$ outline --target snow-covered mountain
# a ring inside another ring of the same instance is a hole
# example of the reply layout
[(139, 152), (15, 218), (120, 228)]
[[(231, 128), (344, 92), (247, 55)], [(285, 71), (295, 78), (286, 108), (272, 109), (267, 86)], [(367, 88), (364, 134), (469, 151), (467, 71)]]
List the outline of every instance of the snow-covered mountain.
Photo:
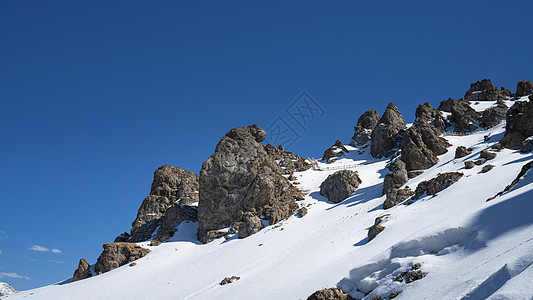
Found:
[[(533, 188), (532, 153), (498, 147), (500, 141), (506, 133), (506, 124), (504, 120), (497, 125), (486, 129), (480, 128), (458, 135), (453, 124), (440, 136), (448, 142), (448, 151), (440, 155), (436, 164), (411, 176), (400, 188), (410, 188), (418, 196), (386, 209), (382, 207), (388, 195), (383, 195), (384, 180), (396, 155), (375, 159), (368, 144), (345, 146), (346, 151), (331, 151), (343, 154), (328, 163), (324, 160), (313, 161), (313, 168), (293, 174), (292, 182), (305, 193), (304, 199), (296, 202), (307, 209), (307, 214), (296, 214), (240, 240), (236, 234), (218, 238), (205, 245), (197, 239), (198, 222), (182, 221), (173, 237), (159, 245), (145, 241), (136, 244), (151, 251), (146, 256), (108, 272), (72, 283), (52, 285), (11, 295), (9, 299), (49, 299), (305, 299), (318, 290), (335, 287), (356, 299), (533, 299), (533, 290), (530, 286), (533, 276)], [(333, 203), (320, 194), (320, 186), (328, 176), (342, 169), (357, 171), (361, 183), (352, 195), (340, 202)], [(434, 193), (417, 187), (429, 185), (440, 175), (459, 171), (459, 178)], [(501, 105), (502, 101), (469, 101), (470, 105), (477, 113)], [(369, 241), (368, 232), (377, 222), (381, 226), (378, 234)], [(528, 100), (527, 96), (502, 102), (508, 107)], [(458, 158), (454, 151), (462, 145), (469, 153)], [(464, 166), (467, 161), (476, 161), (472, 168)], [(487, 150), (495, 156), (485, 160)]]
[(13, 294), (17, 292), (17, 290), (7, 283), (3, 282), (0, 282), (0, 297), (3, 296), (5, 296)]

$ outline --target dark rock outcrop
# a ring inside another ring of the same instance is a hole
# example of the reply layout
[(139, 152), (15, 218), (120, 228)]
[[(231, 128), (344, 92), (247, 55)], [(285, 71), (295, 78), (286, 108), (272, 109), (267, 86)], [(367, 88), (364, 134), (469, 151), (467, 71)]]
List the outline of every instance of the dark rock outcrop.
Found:
[(320, 184), (320, 194), (327, 197), (331, 202), (337, 203), (342, 201), (349, 197), (359, 186), (361, 182), (362, 182), (357, 173), (357, 172), (349, 170), (340, 170), (328, 176), (326, 180)]
[(500, 100), (504, 98), (502, 93), (492, 83), (489, 79), (483, 79), (482, 81), (478, 81), (470, 85), (470, 89), (465, 93), (464, 99), (468, 101), (495, 101)]
[[(137, 242), (149, 239), (160, 224), (162, 218), (169, 209), (175, 205), (187, 205), (198, 202), (198, 179), (195, 173), (180, 168), (167, 165), (163, 165), (154, 172), (154, 178), (151, 189), (150, 195), (145, 198), (138, 211), (136, 219), (133, 221), (130, 236), (126, 238), (128, 242)], [(124, 240), (117, 238), (117, 242)]]
[(352, 146), (363, 145), (370, 141), (372, 131), (378, 123), (380, 119), (378, 111), (371, 109), (364, 113), (360, 116), (354, 129), (354, 134), (349, 144)]
[(92, 276), (92, 273), (90, 269), (90, 265), (88, 263), (85, 258), (80, 258), (78, 268), (74, 271), (72, 282), (76, 281), (81, 280), (88, 278)]
[(449, 118), (450, 122), (454, 123), (456, 132), (466, 132), (475, 130), (476, 126), (474, 125), (480, 118), (482, 116), (471, 107), (469, 102), (462, 99), (457, 100), (449, 99), (446, 104), (441, 103), (441, 106), (444, 106), (444, 108), (448, 109), (451, 114)]
[(393, 172), (385, 175), (383, 188), (382, 193), (384, 195), (388, 193), (391, 190), (395, 188), (399, 188), (405, 184), (409, 180), (408, 173), (406, 165), (401, 159), (397, 159), (389, 166), (389, 170)]
[(143, 257), (151, 251), (141, 247), (136, 244), (132, 243), (109, 243), (103, 245), (104, 250), (97, 260), (97, 262), (95, 265), (95, 270), (96, 274), (101, 274), (109, 271), (119, 267), (126, 264), (130, 263), (138, 259)]
[(486, 159), (486, 160), (490, 160), (494, 159), (497, 155), (497, 153), (490, 151), (485, 150), (480, 152), (480, 157)]
[(306, 215), (307, 215), (308, 211), (306, 207), (302, 207), (298, 209), (297, 214), (298, 216), (303, 217)]
[(466, 156), (472, 153), (472, 149), (471, 148), (467, 148), (463, 146), (458, 146), (455, 151), (455, 158), (461, 158)]
[(160, 225), (154, 240), (161, 242), (166, 240), (170, 238), (174, 235), (176, 229), (175, 228), (185, 221), (197, 222), (197, 208), (193, 206), (189, 206), (177, 204), (174, 204), (167, 210), (161, 219)]
[(470, 169), (474, 168), (475, 164), (473, 161), (466, 161), (464, 162), (465, 168), (466, 169)]
[(474, 162), (475, 165), (483, 165), (486, 161), (486, 159), (485, 158), (481, 158), (475, 161)]
[(338, 288), (326, 288), (321, 290), (317, 291), (308, 297), (307, 300), (351, 300), (354, 299), (350, 296), (344, 293)]
[(385, 228), (384, 226), (377, 224), (369, 228), (368, 235), (368, 240), (370, 241), (374, 239), (378, 234), (382, 232)]
[(401, 159), (405, 162), (407, 170), (425, 170), (439, 162), (437, 156), (446, 153), (447, 149), (450, 145), (445, 139), (439, 137), (440, 133), (436, 127), (428, 124), (419, 124), (408, 129), (402, 143), (402, 150)]
[(221, 285), (225, 285), (231, 283), (232, 283), (240, 279), (240, 277), (236, 276), (230, 276), (232, 277), (227, 277), (222, 280), (219, 284), (219, 285), (223, 286)]
[(524, 153), (532, 152), (533, 150), (533, 139), (529, 138), (522, 141), (520, 149), (521, 152)]
[(449, 125), (443, 116), (441, 111), (434, 108), (427, 102), (423, 104), (418, 106), (415, 113), (415, 117), (416, 117), (414, 125), (423, 124), (427, 124), (432, 125), (439, 130), (440, 134), (444, 132), (447, 126)]
[(418, 199), (425, 194), (433, 196), (439, 192), (447, 188), (460, 179), (463, 175), (463, 173), (457, 172), (450, 172), (448, 173), (441, 173), (436, 177), (430, 180), (421, 182), (418, 185), (415, 191), (414, 199)]
[(384, 156), (386, 157), (391, 155), (394, 149), (399, 148), (405, 127), (405, 122), (403, 117), (395, 104), (391, 101), (388, 105), (383, 115), (373, 130), (371, 136), (371, 155), (378, 158)]
[(400, 189), (394, 188), (387, 192), (386, 199), (384, 202), (383, 207), (384, 209), (388, 209), (408, 199), (415, 194), (415, 192), (408, 188)]
[(322, 160), (324, 160), (328, 163), (330, 163), (334, 162), (337, 158), (338, 157), (342, 156), (346, 153), (348, 153), (348, 151), (339, 139), (334, 144), (334, 145), (327, 149), (325, 151), (323, 155)]
[(295, 199), (301, 197), (301, 191), (295, 187), (282, 175), (283, 171), (261, 143), (265, 138), (266, 132), (255, 125), (245, 127), (238, 127), (231, 130), (222, 138), (216, 147), (215, 151), (203, 164), (200, 173), (200, 200), (198, 206), (198, 239), (205, 243), (220, 235), (218, 230), (232, 226), (235, 222), (241, 222), (244, 215), (249, 212), (256, 216), (273, 224), (293, 215), (298, 208)]
[(258, 232), (262, 229), (263, 229), (263, 225), (261, 219), (258, 217), (253, 215), (252, 213), (248, 212), (243, 216), (243, 220), (239, 227), (238, 232), (238, 237), (242, 239), (254, 234)]
[(307, 170), (311, 168), (311, 165), (298, 155), (291, 152), (285, 151), (281, 145), (277, 147), (269, 144), (264, 146), (264, 148), (268, 155), (270, 155), (278, 165), (281, 170), (281, 174), (286, 175), (291, 175), (295, 172), (299, 172)]
[(501, 145), (506, 148), (515, 150), (520, 149), (523, 140), (533, 135), (533, 95), (529, 96), (529, 101), (518, 101), (507, 111), (506, 118), (506, 133), (500, 142)]
[(529, 80), (524, 80), (517, 83), (516, 96), (519, 97), (525, 96), (533, 94), (533, 83)]
[(495, 107), (491, 107), (483, 111), (481, 119), (481, 126), (485, 128), (485, 129), (493, 127), (499, 124), (504, 120), (506, 119), (506, 115), (508, 108), (502, 101), (498, 103)]

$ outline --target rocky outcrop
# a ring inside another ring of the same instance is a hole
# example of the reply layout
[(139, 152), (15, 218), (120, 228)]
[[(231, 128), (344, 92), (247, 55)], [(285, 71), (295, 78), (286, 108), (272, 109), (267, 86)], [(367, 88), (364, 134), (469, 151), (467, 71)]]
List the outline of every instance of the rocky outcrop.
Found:
[(457, 132), (466, 132), (475, 130), (476, 126), (474, 125), (480, 118), (482, 116), (471, 107), (469, 102), (462, 99), (457, 100), (449, 99), (440, 103), (439, 110), (446, 111), (452, 113), (448, 120), (454, 124), (454, 130)]
[(522, 142), (527, 138), (533, 135), (533, 95), (529, 97), (529, 101), (518, 101), (507, 111), (506, 118), (506, 131), (505, 135), (500, 142), (501, 145), (506, 148), (515, 150), (520, 149)]
[(354, 129), (354, 134), (349, 144), (352, 146), (358, 146), (363, 145), (370, 141), (372, 131), (376, 126), (380, 120), (378, 111), (371, 109), (364, 113), (360, 116)]
[(85, 258), (80, 258), (78, 268), (74, 271), (72, 282), (76, 281), (81, 280), (88, 278), (92, 276), (92, 273), (90, 269), (90, 265), (88, 263)]
[(439, 162), (437, 156), (446, 153), (447, 149), (450, 145), (447, 141), (439, 136), (442, 133), (435, 127), (428, 124), (419, 124), (408, 129), (403, 140), (401, 150), (402, 148), (401, 158), (405, 163), (408, 171), (413, 170), (425, 170)]
[(326, 180), (320, 185), (320, 194), (327, 197), (331, 201), (335, 203), (341, 202), (350, 196), (359, 186), (362, 182), (357, 173), (357, 172), (349, 170), (342, 170), (334, 173), (328, 176)]
[(394, 162), (389, 165), (389, 170), (393, 172), (385, 175), (383, 188), (382, 193), (384, 195), (394, 188), (398, 188), (404, 185), (409, 179), (408, 172), (406, 168), (406, 164), (400, 159), (396, 159)]
[(414, 125), (423, 124), (427, 124), (432, 125), (439, 130), (440, 134), (444, 132), (446, 128), (449, 124), (448, 123), (442, 114), (442, 112), (437, 109), (433, 108), (427, 101), (423, 104), (418, 106), (415, 113), (415, 121)]
[(418, 185), (415, 191), (414, 199), (418, 199), (425, 194), (433, 196), (439, 192), (447, 188), (459, 180), (463, 175), (463, 173), (457, 172), (450, 172), (448, 173), (441, 173), (436, 177), (430, 180), (421, 182)]
[(486, 129), (489, 128), (493, 127), (499, 124), (504, 120), (506, 119), (506, 115), (508, 108), (503, 101), (499, 101), (495, 107), (491, 107), (483, 111), (481, 119), (481, 126)]
[(198, 237), (200, 241), (206, 243), (219, 236), (218, 230), (229, 227), (238, 222), (242, 222), (245, 214), (249, 212), (263, 220), (268, 220), (272, 225), (292, 215), (299, 208), (294, 199), (301, 197), (301, 191), (295, 187), (282, 175), (283, 171), (261, 143), (265, 138), (266, 132), (256, 125), (245, 127), (238, 127), (231, 130), (222, 138), (216, 147), (215, 151), (203, 164), (200, 173), (200, 200), (198, 206)]
[(255, 216), (251, 213), (247, 212), (243, 217), (243, 220), (238, 229), (238, 237), (242, 239), (254, 234), (258, 232), (262, 229), (263, 229), (263, 225), (261, 220), (259, 217)]
[(373, 157), (379, 158), (383, 156), (387, 157), (391, 155), (394, 149), (399, 148), (403, 135), (405, 127), (405, 121), (395, 104), (391, 101), (388, 105), (383, 115), (373, 130), (371, 136), (371, 153)]
[(382, 217), (377, 217), (373, 226), (370, 227), (368, 233), (368, 240), (370, 241), (372, 240), (380, 233), (385, 229), (385, 227), (379, 224), (382, 222)]
[(344, 293), (338, 288), (324, 288), (324, 289), (317, 291), (308, 297), (307, 300), (351, 300), (354, 299), (350, 296)]
[(232, 277), (227, 277), (222, 280), (219, 284), (219, 285), (223, 286), (221, 285), (225, 285), (231, 283), (232, 283), (240, 279), (240, 277), (236, 276), (230, 276)]
[(533, 167), (533, 161), (531, 161), (522, 166), (521, 170), (517, 176), (510, 184), (505, 187), (505, 189), (499, 192), (494, 196), (489, 198), (486, 200), (487, 202), (492, 200), (502, 195), (512, 189), (519, 181), (523, 179), (528, 175), (530, 171)]
[(524, 80), (517, 83), (516, 95), (517, 97), (521, 97), (533, 94), (533, 83), (529, 80)]
[(161, 219), (160, 225), (156, 235), (153, 240), (157, 241), (162, 242), (167, 240), (173, 236), (176, 230), (175, 228), (185, 221), (197, 222), (197, 208), (193, 206), (180, 205), (176, 203), (169, 208), (165, 213)]
[(472, 149), (471, 148), (467, 148), (463, 146), (458, 146), (455, 151), (455, 159), (464, 157), (472, 153)]
[(98, 275), (109, 271), (119, 267), (126, 264), (130, 263), (138, 259), (143, 257), (151, 251), (141, 247), (136, 244), (132, 243), (123, 243), (109, 243), (103, 245), (104, 250), (97, 260), (97, 262), (95, 265), (95, 271)]
[(465, 93), (464, 99), (468, 101), (494, 101), (501, 100), (504, 98), (502, 93), (492, 83), (489, 79), (483, 79), (482, 81), (478, 81), (470, 85), (470, 89)]
[(136, 219), (133, 221), (130, 235), (117, 238), (116, 241), (140, 242), (151, 238), (154, 232), (160, 224), (162, 218), (169, 209), (175, 205), (186, 205), (198, 202), (198, 179), (195, 173), (180, 168), (167, 165), (163, 165), (154, 172), (154, 178), (151, 188), (150, 195), (145, 198), (138, 211)]
[(268, 155), (272, 157), (277, 164), (281, 170), (281, 174), (286, 175), (291, 175), (295, 172), (299, 172), (307, 170), (311, 168), (311, 165), (309, 164), (303, 159), (298, 155), (284, 150), (283, 146), (280, 145), (277, 147), (269, 144), (264, 146), (264, 148)]
[(334, 143), (334, 145), (327, 149), (325, 151), (323, 155), (322, 160), (324, 160), (328, 163), (330, 163), (334, 162), (337, 158), (342, 156), (346, 153), (348, 153), (348, 151), (339, 139)]
[(394, 206), (408, 199), (416, 193), (409, 188), (400, 189), (394, 188), (387, 192), (386, 196), (386, 200), (384, 201), (383, 208), (386, 209), (392, 208)]
[(533, 140), (530, 136), (530, 138), (528, 138), (523, 141), (522, 141), (520, 149), (521, 152), (524, 153), (532, 152), (533, 150)]

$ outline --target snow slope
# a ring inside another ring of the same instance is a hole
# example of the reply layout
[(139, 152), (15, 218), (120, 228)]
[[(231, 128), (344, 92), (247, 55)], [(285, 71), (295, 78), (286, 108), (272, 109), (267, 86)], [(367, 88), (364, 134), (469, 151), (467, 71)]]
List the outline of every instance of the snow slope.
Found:
[[(371, 290), (366, 299), (379, 295), (387, 297), (392, 292), (401, 292), (396, 299), (533, 299), (533, 291), (529, 286), (533, 278), (533, 195), (533, 170), (511, 190), (491, 201), (485, 202), (513, 181), (525, 163), (533, 160), (533, 154), (503, 149), (494, 160), (486, 162), (496, 166), (489, 173), (481, 173), (481, 165), (469, 170), (464, 169), (463, 161), (479, 158), (479, 151), (485, 150), (501, 139), (505, 131), (505, 124), (466, 136), (444, 135), (452, 145), (447, 153), (439, 157), (440, 162), (406, 184), (414, 190), (419, 182), (433, 178), (440, 172), (462, 171), (465, 175), (456, 183), (433, 197), (425, 196), (409, 205), (398, 205), (388, 210), (383, 210), (382, 186), (388, 160), (371, 158), (368, 150), (346, 146), (351, 152), (327, 167), (341, 168), (350, 167), (358, 172), (363, 182), (351, 197), (335, 205), (319, 194), (319, 184), (336, 170), (322, 171), (309, 170), (295, 174), (302, 189), (308, 191), (306, 198), (298, 203), (308, 207), (308, 214), (303, 217), (294, 216), (245, 239), (220, 239), (204, 246), (196, 240), (197, 223), (183, 223), (171, 241), (156, 247), (147, 246), (148, 242), (139, 243), (152, 251), (133, 267), (127, 265), (101, 275), (73, 283), (52, 285), (11, 295), (8, 299), (170, 299), (303, 299), (321, 288), (338, 286), (358, 299)], [(403, 271), (409, 270), (414, 263), (420, 263), (427, 276), (409, 284), (393, 280)], [(387, 228), (369, 243), (367, 233), (375, 218), (390, 213), (382, 224)], [(455, 147), (460, 145), (474, 148), (473, 154), (454, 160)], [(219, 281), (229, 276), (239, 276), (240, 280), (221, 286)], [(483, 141), (486, 134), (491, 136), (490, 141)]]
[(0, 296), (6, 296), (17, 292), (17, 290), (7, 283), (3, 282), (0, 282)]

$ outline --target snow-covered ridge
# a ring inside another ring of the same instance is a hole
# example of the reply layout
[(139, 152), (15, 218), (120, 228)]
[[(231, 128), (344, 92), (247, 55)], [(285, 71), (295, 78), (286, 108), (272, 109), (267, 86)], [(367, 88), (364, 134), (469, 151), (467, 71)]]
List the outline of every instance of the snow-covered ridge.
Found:
[(0, 297), (9, 295), (13, 294), (17, 292), (17, 290), (7, 283), (3, 282), (0, 282)]
[[(8, 299), (21, 299), (31, 294), (31, 299), (304, 299), (318, 289), (337, 286), (357, 299), (381, 296), (387, 298), (393, 293), (398, 293), (397, 299), (532, 299), (533, 293), (529, 287), (533, 274), (533, 219), (530, 215), (533, 205), (533, 174), (528, 174), (512, 189), (491, 201), (487, 201), (514, 180), (524, 164), (533, 160), (533, 154), (504, 149), (490, 162), (495, 168), (483, 174), (480, 166), (465, 170), (464, 161), (476, 159), (505, 135), (504, 123), (487, 130), (480, 130), (468, 135), (443, 134), (452, 146), (446, 154), (439, 156), (439, 163), (403, 185), (415, 188), (420, 182), (431, 179), (444, 172), (463, 172), (463, 177), (451, 187), (433, 196), (425, 196), (408, 205), (398, 205), (385, 211), (382, 207), (385, 197), (381, 195), (389, 158), (377, 159), (370, 156), (369, 149), (346, 146), (349, 152), (329, 165), (319, 162), (319, 169), (295, 173), (300, 188), (308, 193), (299, 203), (310, 211), (303, 217), (295, 216), (244, 239), (219, 239), (205, 245), (198, 242), (196, 237), (197, 223), (182, 223), (172, 240), (152, 248), (148, 242), (138, 243), (152, 252), (131, 266), (126, 265), (110, 272), (74, 283), (49, 286), (12, 295)], [(349, 168), (358, 172), (362, 183), (352, 196), (335, 205), (319, 194), (319, 185), (337, 169)], [(386, 214), (382, 224), (386, 229), (369, 243), (367, 234), (375, 219)], [(418, 264), (425, 277), (408, 283), (402, 275)], [(453, 158), (456, 146), (472, 148), (472, 153), (459, 159)], [(496, 102), (480, 102), (471, 106), (480, 112)], [(240, 280), (220, 286), (222, 279), (237, 275)]]

